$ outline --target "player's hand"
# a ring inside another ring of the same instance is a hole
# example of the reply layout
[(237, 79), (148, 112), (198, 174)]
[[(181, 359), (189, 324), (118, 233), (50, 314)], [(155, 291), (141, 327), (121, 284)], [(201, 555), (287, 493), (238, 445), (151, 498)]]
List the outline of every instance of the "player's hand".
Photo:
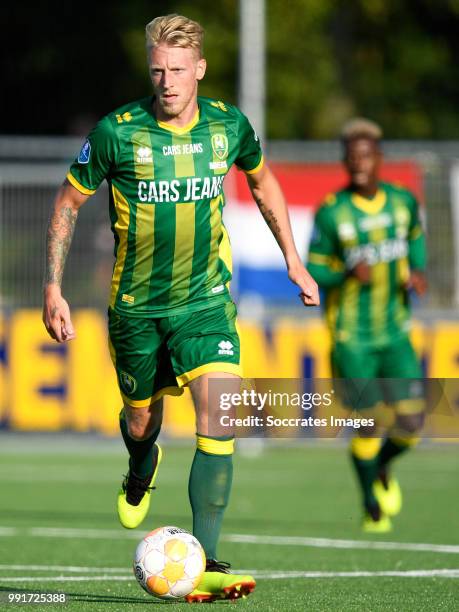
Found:
[(63, 343), (76, 337), (70, 315), (70, 310), (68, 304), (61, 294), (60, 288), (56, 285), (49, 285), (45, 287), (44, 294), (43, 321), (49, 335), (59, 343)]
[(319, 289), (317, 284), (299, 260), (298, 262), (288, 267), (288, 275), (291, 281), (297, 285), (301, 290), (299, 296), (305, 307), (320, 305)]
[(350, 274), (357, 278), (361, 284), (366, 285), (370, 284), (371, 278), (371, 267), (366, 262), (362, 261), (353, 266), (355, 267), (350, 270)]
[(422, 296), (426, 293), (427, 289), (427, 281), (424, 272), (418, 270), (414, 270), (410, 272), (410, 276), (406, 285), (406, 289), (413, 289), (418, 296)]

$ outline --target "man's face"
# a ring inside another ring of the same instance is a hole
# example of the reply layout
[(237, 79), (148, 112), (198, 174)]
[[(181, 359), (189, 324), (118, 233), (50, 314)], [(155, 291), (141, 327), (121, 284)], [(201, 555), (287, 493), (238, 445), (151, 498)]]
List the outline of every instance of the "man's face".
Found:
[(159, 118), (168, 119), (179, 117), (185, 111), (194, 105), (196, 100), (198, 81), (202, 79), (205, 73), (206, 63), (204, 59), (198, 59), (195, 49), (177, 47), (161, 44), (151, 50), (149, 61), (150, 74), (156, 99), (156, 111)]
[(381, 161), (381, 153), (378, 145), (374, 140), (366, 138), (357, 138), (352, 140), (346, 145), (344, 163), (351, 180), (353, 186), (363, 189), (374, 186), (378, 180), (379, 169)]

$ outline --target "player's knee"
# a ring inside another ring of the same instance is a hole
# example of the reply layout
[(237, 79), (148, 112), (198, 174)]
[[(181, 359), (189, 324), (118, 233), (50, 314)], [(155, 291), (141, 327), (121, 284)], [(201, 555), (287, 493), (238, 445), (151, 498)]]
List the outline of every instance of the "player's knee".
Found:
[(129, 436), (136, 441), (142, 441), (150, 437), (151, 433), (149, 430), (148, 423), (144, 423), (136, 421), (129, 422), (128, 420), (127, 424)]
[(125, 419), (129, 436), (136, 441), (140, 441), (148, 439), (155, 432), (159, 432), (162, 423), (163, 413), (163, 405), (162, 398), (148, 407), (142, 408), (133, 407), (125, 404), (119, 418)]
[(423, 426), (424, 422), (424, 413), (417, 413), (419, 414), (403, 415), (398, 415), (396, 422), (396, 430), (400, 437), (410, 437), (419, 432)]

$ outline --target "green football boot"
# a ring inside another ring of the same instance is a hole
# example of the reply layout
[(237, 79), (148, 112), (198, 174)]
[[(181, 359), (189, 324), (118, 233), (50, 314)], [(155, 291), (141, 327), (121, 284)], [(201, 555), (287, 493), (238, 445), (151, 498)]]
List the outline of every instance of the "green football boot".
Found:
[(393, 477), (387, 477), (384, 481), (380, 478), (374, 482), (373, 489), (374, 494), (383, 513), (389, 516), (395, 516), (401, 511), (402, 505), (402, 495), (400, 486), (397, 480)]
[(158, 470), (162, 457), (162, 449), (156, 442), (153, 449), (157, 448), (153, 473), (149, 476), (143, 479), (136, 476), (133, 472), (129, 471), (125, 477), (118, 495), (117, 506), (119, 519), (123, 527), (129, 529), (133, 529), (139, 526), (147, 515), (149, 509), (151, 492), (154, 486)]
[(218, 600), (233, 600), (245, 598), (255, 589), (256, 583), (253, 577), (249, 575), (238, 575), (229, 573), (230, 564), (212, 559), (207, 559), (206, 564), (206, 569), (201, 580), (196, 589), (189, 594), (185, 598), (188, 603), (209, 603)]

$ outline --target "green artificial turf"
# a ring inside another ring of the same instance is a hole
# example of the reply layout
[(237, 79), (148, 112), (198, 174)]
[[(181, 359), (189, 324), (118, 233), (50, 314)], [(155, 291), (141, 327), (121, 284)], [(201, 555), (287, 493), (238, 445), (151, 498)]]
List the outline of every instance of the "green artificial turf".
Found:
[[(393, 533), (369, 537), (360, 532), (360, 510), (357, 491), (345, 447), (329, 442), (297, 446), (287, 441), (281, 446), (267, 446), (261, 449), (242, 449), (235, 458), (235, 476), (231, 502), (225, 518), (219, 557), (232, 563), (233, 568), (258, 573), (256, 592), (244, 601), (218, 603), (213, 606), (235, 605), (242, 610), (279, 611), (287, 610), (334, 611), (431, 611), (459, 610), (459, 446), (451, 444), (427, 444), (399, 460), (396, 470), (403, 488), (405, 501), (402, 514), (394, 519)], [(121, 443), (86, 437), (35, 436), (3, 434), (0, 439), (0, 610), (14, 610), (25, 605), (7, 603), (7, 594), (13, 591), (27, 593), (64, 592), (67, 597), (67, 604), (33, 604), (32, 610), (74, 610), (115, 611), (142, 610), (144, 606), (174, 605), (174, 610), (188, 609), (188, 604), (161, 602), (143, 592), (131, 574), (130, 563), (138, 540), (151, 529), (165, 524), (191, 528), (191, 519), (187, 496), (188, 470), (194, 453), (192, 446), (163, 443), (165, 453), (147, 522), (135, 533), (121, 529), (116, 519), (115, 499), (127, 462)], [(458, 570), (450, 577), (375, 576), (373, 572), (437, 570)], [(406, 544), (453, 545), (450, 550), (402, 549)], [(326, 572), (330, 575), (320, 577), (294, 576), (290, 572)], [(371, 572), (370, 576), (337, 577), (336, 572)], [(400, 544), (375, 550), (371, 542), (392, 542)], [(253, 536), (254, 542), (241, 542), (244, 536)], [(369, 542), (368, 546), (358, 548), (360, 542)], [(278, 536), (273, 542), (265, 537)]]

